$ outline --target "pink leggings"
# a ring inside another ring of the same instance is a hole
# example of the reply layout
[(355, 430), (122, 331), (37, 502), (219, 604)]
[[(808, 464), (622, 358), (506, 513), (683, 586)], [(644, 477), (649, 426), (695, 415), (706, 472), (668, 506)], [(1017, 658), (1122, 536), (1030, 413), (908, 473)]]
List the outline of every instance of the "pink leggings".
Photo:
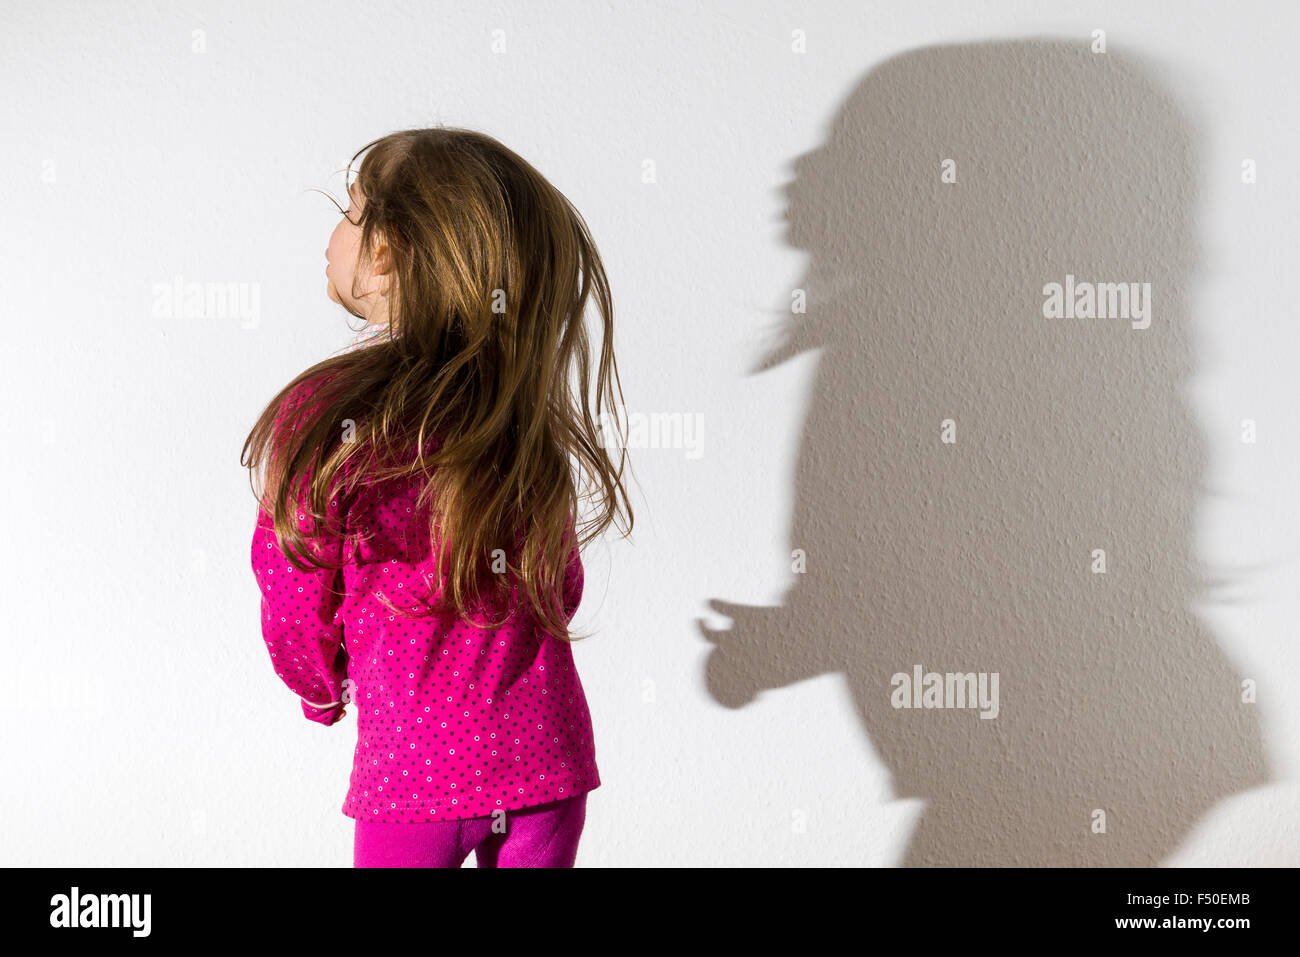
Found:
[(473, 849), (478, 867), (574, 867), (579, 838), (585, 822), (586, 793), (552, 802), (504, 812), (505, 833), (494, 833), (492, 816), (445, 821), (402, 823), (377, 822), (357, 819), (354, 837), (354, 867), (460, 867)]

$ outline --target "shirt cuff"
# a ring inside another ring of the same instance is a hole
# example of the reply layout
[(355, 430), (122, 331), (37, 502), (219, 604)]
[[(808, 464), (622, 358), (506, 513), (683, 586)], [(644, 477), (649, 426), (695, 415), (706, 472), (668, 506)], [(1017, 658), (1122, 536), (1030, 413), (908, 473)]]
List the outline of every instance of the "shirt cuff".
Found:
[(303, 715), (309, 720), (323, 725), (330, 726), (336, 721), (343, 704), (342, 701), (320, 707), (316, 707), (302, 698), (301, 704)]

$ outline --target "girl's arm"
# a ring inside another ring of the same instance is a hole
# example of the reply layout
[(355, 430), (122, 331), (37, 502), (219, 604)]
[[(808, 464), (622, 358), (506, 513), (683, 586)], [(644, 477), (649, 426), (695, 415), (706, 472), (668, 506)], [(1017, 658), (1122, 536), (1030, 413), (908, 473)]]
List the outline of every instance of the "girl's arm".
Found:
[(344, 594), (342, 570), (316, 569), (303, 573), (292, 567), (279, 548), (271, 515), (261, 508), (251, 547), (252, 565), (262, 594), (261, 609), (263, 639), (275, 669), (282, 681), (301, 698), (302, 714), (308, 719), (324, 725), (333, 725), (341, 708), (347, 660), (343, 623), (338, 617)]
[[(272, 516), (263, 505), (260, 510), (251, 547), (251, 563), (262, 594), (261, 611), (263, 638), (277, 674), (301, 699), (302, 714), (309, 720), (329, 726), (336, 721), (341, 710), (347, 659), (343, 622), (337, 618), (345, 595), (342, 569), (313, 569), (303, 573), (292, 566), (279, 549)], [(343, 549), (341, 543), (317, 534), (312, 520), (299, 512), (299, 527), (317, 555), (337, 564)], [(277, 417), (277, 429), (286, 427), (315, 390), (315, 384), (300, 385), (287, 400)], [(337, 498), (330, 502), (326, 513), (336, 522), (343, 513)], [(310, 469), (300, 482), (304, 492), (311, 484)]]

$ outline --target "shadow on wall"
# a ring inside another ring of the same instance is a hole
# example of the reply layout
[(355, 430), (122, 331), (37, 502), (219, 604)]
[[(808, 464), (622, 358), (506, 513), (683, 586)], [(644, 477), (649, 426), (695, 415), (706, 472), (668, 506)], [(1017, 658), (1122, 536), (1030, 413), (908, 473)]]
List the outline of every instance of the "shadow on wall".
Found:
[[(806, 314), (794, 314), (763, 370), (811, 348), (820, 350), (797, 469), (791, 548), (805, 550), (807, 564), (779, 608), (711, 603), (735, 622), (728, 630), (708, 630), (707, 686), (723, 705), (741, 707), (759, 692), (830, 672), (845, 673), (864, 731), (891, 772), (897, 795), (927, 802), (902, 863), (913, 866), (1153, 866), (1169, 855), (1213, 804), (1270, 779), (1255, 706), (1241, 703), (1240, 675), (1190, 608), (1203, 590), (1192, 541), (1204, 443), (1182, 392), (1193, 371), (1193, 339), (1186, 295), (1196, 265), (1194, 127), (1151, 74), (1123, 53), (1092, 54), (1087, 44), (1032, 40), (929, 48), (901, 55), (870, 71), (843, 105), (823, 147), (798, 158), (788, 192), (789, 242), (810, 252)], [(895, 709), (891, 679), (920, 665), (926, 672), (999, 673), (999, 714), (984, 720), (975, 709)], [(1141, 299), (1129, 303), (1129, 318), (1044, 318), (1045, 284), (1150, 283), (1149, 328), (1140, 328)], [(941, 182), (943, 160), (955, 160), (955, 184)], [(941, 422), (954, 422), (956, 443), (941, 442)], [(1106, 834), (1092, 833), (1095, 810), (1105, 811)], [(1105, 573), (1094, 573), (1094, 549), (1104, 549)]]

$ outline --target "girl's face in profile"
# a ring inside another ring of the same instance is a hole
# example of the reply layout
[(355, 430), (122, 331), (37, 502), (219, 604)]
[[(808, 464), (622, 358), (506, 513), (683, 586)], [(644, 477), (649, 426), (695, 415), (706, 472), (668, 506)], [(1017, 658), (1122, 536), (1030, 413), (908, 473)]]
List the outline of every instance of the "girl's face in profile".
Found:
[(331, 234), (326, 253), (327, 294), (331, 300), (341, 305), (356, 317), (368, 319), (376, 303), (374, 270), (367, 270), (359, 276), (356, 271), (359, 251), (361, 230), (358, 224), (365, 200), (355, 182), (349, 188), (350, 205)]

